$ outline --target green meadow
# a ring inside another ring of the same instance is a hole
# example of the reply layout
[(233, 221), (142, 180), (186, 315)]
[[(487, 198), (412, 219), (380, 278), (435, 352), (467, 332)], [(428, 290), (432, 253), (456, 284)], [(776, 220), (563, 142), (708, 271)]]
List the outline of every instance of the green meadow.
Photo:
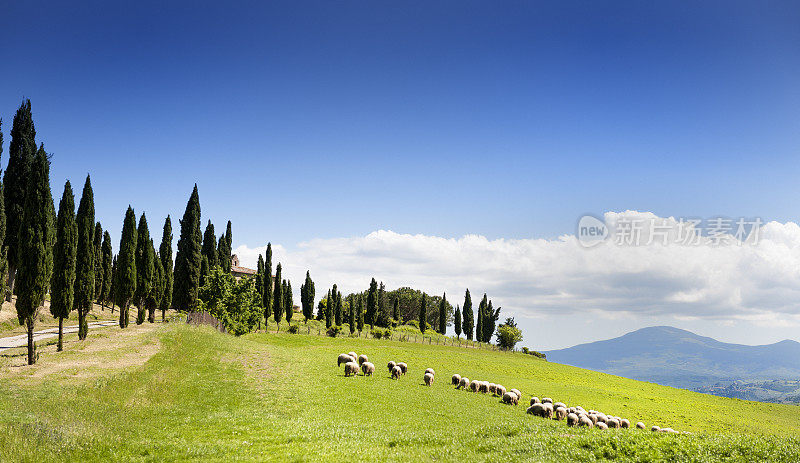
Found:
[[(240, 338), (178, 323), (93, 330), (83, 344), (68, 336), (65, 351), (57, 354), (52, 346), (43, 346), (38, 364), (24, 366), (24, 348), (2, 353), (0, 366), (0, 461), (503, 461), (800, 461), (800, 417), (796, 406), (750, 402), (695, 393), (546, 362), (525, 354), (387, 340), (280, 333), (253, 333)], [(646, 423), (648, 430), (625, 429), (607, 430), (568, 428), (564, 422), (533, 417), (524, 412), (532, 394)], [(497, 397), (456, 390), (449, 383), (453, 372), (522, 390), (523, 398), (519, 406), (503, 405)], [(352, 350), (368, 356), (378, 369), (373, 377), (346, 378), (336, 364), (337, 354)], [(409, 374), (394, 382), (385, 366), (389, 360), (408, 363)], [(669, 427), (692, 434), (668, 435), (649, 432), (650, 425)], [(433, 387), (423, 386), (422, 375), (427, 366), (437, 370)]]

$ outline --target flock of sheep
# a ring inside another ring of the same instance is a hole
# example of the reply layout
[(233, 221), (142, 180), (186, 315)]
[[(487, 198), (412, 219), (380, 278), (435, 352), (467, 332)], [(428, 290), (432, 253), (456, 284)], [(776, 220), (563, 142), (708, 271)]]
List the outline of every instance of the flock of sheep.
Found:
[[(595, 427), (602, 430), (617, 428), (631, 428), (631, 423), (628, 419), (606, 414), (595, 410), (586, 410), (580, 406), (569, 407), (561, 402), (555, 402), (550, 398), (531, 397), (527, 413), (547, 419), (566, 420), (566, 424), (571, 427), (577, 426), (591, 428)], [(455, 373), (451, 378), (451, 383), (456, 389), (489, 394), (499, 397), (504, 404), (518, 405), (522, 397), (522, 393), (517, 389), (508, 390), (502, 385), (479, 380), (472, 381)], [(366, 355), (357, 355), (353, 352), (338, 355), (337, 366), (345, 365), (345, 376), (356, 376), (360, 368), (364, 376), (373, 376), (375, 369), (374, 364), (370, 362)], [(407, 363), (390, 361), (387, 366), (393, 380), (398, 379), (407, 372)], [(430, 386), (434, 383), (435, 371), (431, 368), (427, 368), (424, 373), (423, 378), (425, 386)], [(668, 427), (652, 426), (650, 431), (673, 434), (679, 433), (673, 429)], [(635, 423), (635, 429), (647, 429), (642, 421)]]

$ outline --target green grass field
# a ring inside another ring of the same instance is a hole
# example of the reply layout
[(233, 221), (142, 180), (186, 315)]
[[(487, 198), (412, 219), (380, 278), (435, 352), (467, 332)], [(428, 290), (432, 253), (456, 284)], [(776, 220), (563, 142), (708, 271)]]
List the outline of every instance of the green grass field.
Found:
[[(800, 420), (797, 407), (727, 399), (659, 386), (541, 361), (523, 354), (380, 340), (266, 333), (236, 337), (175, 323), (94, 331), (85, 343), (70, 341), (62, 354), (45, 347), (37, 366), (18, 366), (14, 352), (7, 354), (0, 374), (0, 461), (179, 461), (183, 460), (372, 461), (600, 461), (800, 461)], [(694, 433), (690, 435), (666, 435), (632, 429), (603, 431), (569, 428), (562, 422), (527, 416), (524, 405), (509, 406), (488, 395), (453, 390), (448, 381), (453, 372), (521, 389), (525, 405), (532, 394), (629, 418)], [(374, 377), (345, 378), (336, 364), (337, 354), (351, 350), (368, 355), (378, 369)], [(398, 381), (391, 380), (384, 365), (390, 360), (407, 362), (410, 373)], [(429, 388), (422, 385), (422, 373), (427, 366), (436, 369), (437, 382)], [(88, 360), (95, 362), (89, 375), (74, 367)]]

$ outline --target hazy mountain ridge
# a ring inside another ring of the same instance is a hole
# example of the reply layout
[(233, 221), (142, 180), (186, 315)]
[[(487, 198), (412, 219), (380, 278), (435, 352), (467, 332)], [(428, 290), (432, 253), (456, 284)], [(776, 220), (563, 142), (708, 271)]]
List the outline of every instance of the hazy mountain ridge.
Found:
[(669, 386), (692, 389), (717, 395), (747, 399), (780, 402), (798, 402), (800, 397), (800, 343), (788, 339), (773, 344), (752, 346), (722, 342), (684, 330), (667, 326), (655, 326), (634, 331), (619, 337), (546, 352), (548, 360)]

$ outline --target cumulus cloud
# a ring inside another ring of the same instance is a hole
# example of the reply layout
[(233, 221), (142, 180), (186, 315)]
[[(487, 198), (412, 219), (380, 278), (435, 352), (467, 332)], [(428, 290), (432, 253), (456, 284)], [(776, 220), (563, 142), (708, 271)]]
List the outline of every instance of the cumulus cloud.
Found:
[[(273, 246), (274, 263), (283, 262), (285, 275), (297, 282), (294, 286), (298, 290), (307, 268), (320, 289), (336, 283), (346, 292), (365, 289), (372, 277), (385, 282), (387, 287), (412, 286), (433, 294), (445, 292), (454, 304), (462, 302), (465, 288), (470, 288), (476, 303), (484, 292), (507, 314), (525, 318), (586, 314), (611, 319), (628, 316), (671, 317), (681, 320), (713, 320), (723, 323), (738, 321), (785, 326), (800, 323), (800, 228), (797, 224), (769, 222), (761, 225), (747, 243), (740, 243), (735, 235), (735, 223), (730, 233), (714, 237), (706, 233), (698, 233), (693, 244), (677, 244), (692, 228), (674, 218), (661, 218), (649, 213), (627, 211), (605, 213), (604, 222), (616, 233), (632, 220), (652, 221), (671, 230), (665, 239), (661, 233), (649, 244), (646, 232), (639, 246), (616, 242), (613, 236), (598, 246), (585, 248), (573, 234), (553, 239), (488, 239), (482, 236), (468, 235), (458, 238), (403, 234), (382, 230), (359, 237), (310, 240), (291, 247)], [(244, 265), (254, 267), (259, 253), (264, 253), (265, 247), (240, 246), (235, 250)], [(721, 236), (728, 244), (715, 245)]]

